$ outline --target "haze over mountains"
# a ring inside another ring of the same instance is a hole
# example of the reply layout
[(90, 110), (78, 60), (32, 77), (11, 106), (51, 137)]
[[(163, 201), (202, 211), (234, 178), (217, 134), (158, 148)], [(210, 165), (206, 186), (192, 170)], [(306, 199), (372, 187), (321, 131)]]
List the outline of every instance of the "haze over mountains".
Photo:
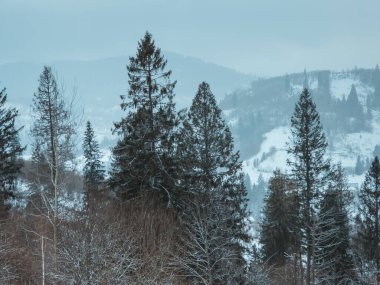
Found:
[[(128, 55), (92, 61), (57, 61), (49, 63), (43, 63), (21, 62), (4, 64), (0, 65), (0, 88), (7, 87), (9, 102), (17, 106), (20, 111), (21, 124), (28, 125), (30, 112), (29, 107), (32, 102), (33, 93), (38, 89), (38, 79), (44, 65), (51, 65), (57, 74), (58, 81), (69, 97), (76, 93), (76, 103), (77, 111), (83, 111), (83, 121), (91, 120), (103, 146), (107, 146), (111, 135), (112, 122), (119, 120), (122, 115), (120, 108), (120, 95), (127, 93), (128, 80), (126, 66), (129, 60)], [(218, 100), (222, 99), (226, 94), (240, 88), (248, 86), (254, 77), (215, 64), (207, 63), (192, 57), (187, 57), (171, 52), (163, 52), (168, 61), (168, 68), (172, 70), (172, 79), (178, 81), (175, 89), (177, 110), (190, 106), (198, 86), (203, 81), (207, 81), (212, 87), (214, 94)], [(28, 126), (23, 133), (23, 140), (26, 141)]]
[[(231, 126), (236, 143), (236, 148), (240, 150), (244, 164), (244, 171), (249, 174), (252, 182), (257, 183), (260, 173), (266, 179), (270, 176), (275, 167), (286, 167), (286, 145), (291, 114), (298, 96), (305, 84), (309, 87), (316, 100), (329, 141), (329, 152), (336, 162), (340, 162), (347, 168), (352, 182), (361, 182), (363, 178), (362, 173), (354, 173), (357, 162), (361, 159), (363, 169), (371, 158), (376, 147), (380, 142), (380, 119), (377, 108), (371, 107), (376, 87), (376, 69), (357, 69), (339, 72), (333, 71), (312, 71), (261, 79), (191, 57), (187, 57), (166, 51), (168, 66), (173, 72), (172, 78), (177, 81), (175, 92), (178, 110), (189, 106), (201, 81), (208, 81), (223, 110), (227, 121)], [(102, 147), (106, 153), (117, 137), (111, 135), (112, 123), (122, 116), (120, 95), (126, 94), (128, 83), (126, 67), (128, 56), (121, 56), (91, 61), (58, 61), (49, 63), (55, 70), (62, 88), (69, 97), (76, 93), (76, 107), (84, 122), (90, 120), (93, 124)], [(19, 125), (25, 125), (21, 139), (27, 144), (30, 120), (30, 107), (33, 95), (38, 85), (38, 78), (44, 63), (19, 62), (0, 65), (0, 87), (6, 87), (10, 103), (18, 108), (20, 112)], [(358, 103), (346, 103), (354, 85)], [(352, 108), (360, 110), (353, 114)]]

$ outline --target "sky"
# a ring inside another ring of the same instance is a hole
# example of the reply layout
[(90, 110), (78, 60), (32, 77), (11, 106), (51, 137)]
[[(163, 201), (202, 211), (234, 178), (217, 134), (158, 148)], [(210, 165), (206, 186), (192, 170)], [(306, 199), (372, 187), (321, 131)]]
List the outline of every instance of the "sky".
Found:
[(286, 0), (132, 0), (0, 0), (0, 64), (18, 61), (48, 62), (60, 60), (91, 60), (131, 54), (135, 53), (138, 40), (148, 31), (152, 33), (157, 45), (163, 50), (197, 58), (242, 72), (260, 76), (271, 76), (316, 69), (327, 69), (340, 70), (358, 67), (371, 68), (380, 62), (380, 0)]

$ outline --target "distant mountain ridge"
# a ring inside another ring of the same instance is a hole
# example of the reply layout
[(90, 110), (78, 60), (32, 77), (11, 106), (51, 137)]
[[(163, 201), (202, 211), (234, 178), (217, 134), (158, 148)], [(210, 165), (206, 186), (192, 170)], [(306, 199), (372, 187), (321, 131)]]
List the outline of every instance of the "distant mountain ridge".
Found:
[[(27, 125), (22, 138), (27, 139), (26, 133), (30, 119), (30, 106), (32, 102), (33, 93), (37, 90), (39, 76), (44, 65), (51, 65), (58, 76), (58, 83), (63, 86), (67, 96), (76, 91), (77, 97), (77, 105), (79, 110), (84, 109), (83, 120), (91, 120), (104, 147), (112, 140), (111, 131), (113, 121), (119, 120), (122, 115), (120, 108), (120, 95), (128, 93), (128, 79), (126, 67), (129, 61), (128, 55), (108, 58), (90, 61), (57, 61), (49, 63), (39, 63), (23, 62), (9, 63), (0, 65), (0, 88), (7, 87), (8, 101), (20, 109), (21, 118), (20, 124)], [(172, 52), (163, 52), (168, 62), (167, 67), (172, 70), (171, 79), (178, 81), (175, 89), (177, 109), (190, 106), (192, 100), (195, 95), (198, 85), (203, 81), (207, 81), (211, 86), (213, 92), (218, 100), (222, 99), (227, 93), (250, 84), (254, 77), (250, 75), (243, 74), (228, 68), (205, 62), (196, 58), (183, 56)]]

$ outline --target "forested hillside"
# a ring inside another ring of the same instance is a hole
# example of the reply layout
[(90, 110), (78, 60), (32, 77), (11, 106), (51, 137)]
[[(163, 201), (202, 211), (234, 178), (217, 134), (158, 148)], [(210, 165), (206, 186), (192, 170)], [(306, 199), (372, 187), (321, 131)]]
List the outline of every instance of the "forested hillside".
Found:
[[(12, 103), (5, 88), (0, 92), (0, 228), (0, 284), (232, 284), (380, 284), (380, 164), (377, 156), (380, 148), (380, 69), (357, 69), (345, 72), (315, 71), (253, 81), (250, 87), (242, 88), (226, 96), (218, 103), (212, 84), (200, 79), (188, 109), (177, 108), (177, 86), (176, 73), (170, 69), (170, 63), (148, 31), (137, 44), (137, 52), (126, 61), (125, 84), (126, 92), (114, 95), (119, 104), (115, 120), (106, 127), (111, 130), (105, 143), (97, 133), (105, 130), (91, 120), (100, 118), (111, 110), (96, 111), (107, 98), (95, 99), (93, 112), (79, 113), (76, 98), (62, 88), (53, 67), (43, 66), (35, 83), (29, 113)], [(94, 88), (101, 83), (94, 79)], [(19, 125), (26, 123), (27, 131)]]

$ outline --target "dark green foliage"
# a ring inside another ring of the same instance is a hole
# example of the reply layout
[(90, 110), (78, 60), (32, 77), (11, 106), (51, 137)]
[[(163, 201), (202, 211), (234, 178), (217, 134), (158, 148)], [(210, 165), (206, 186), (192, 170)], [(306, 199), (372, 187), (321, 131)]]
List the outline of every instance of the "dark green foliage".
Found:
[(161, 50), (156, 47), (151, 35), (147, 32), (144, 37), (138, 44), (138, 49), (135, 57), (130, 57), (130, 61), (127, 67), (129, 80), (128, 96), (122, 96), (121, 108), (128, 113), (120, 122), (116, 123), (114, 132), (119, 134), (120, 138), (117, 144), (113, 149), (113, 159), (110, 183), (123, 196), (127, 198), (137, 197), (149, 193), (150, 196), (159, 196), (158, 200), (170, 206), (174, 203), (177, 180), (176, 173), (176, 158), (174, 157), (176, 141), (176, 130), (179, 123), (173, 102), (175, 82), (170, 81), (171, 71), (166, 71), (166, 61), (161, 54)]
[(289, 190), (291, 190), (292, 181), (284, 174), (277, 170), (276, 169), (268, 184), (268, 191), (263, 212), (263, 219), (261, 225), (260, 242), (263, 246), (262, 248), (264, 261), (271, 265), (278, 267), (285, 265), (286, 259), (286, 254), (290, 253), (292, 246), (292, 216), (290, 215), (292, 204), (290, 199)]
[(361, 230), (359, 233), (359, 239), (362, 243), (361, 245), (364, 252), (363, 254), (366, 260), (373, 262), (378, 273), (377, 276), (377, 281), (380, 282), (380, 274), (379, 276), (380, 268), (380, 165), (378, 157), (375, 157), (368, 172), (367, 172), (365, 180), (359, 195), (360, 203), (360, 218)]
[(84, 177), (84, 182), (86, 189), (94, 189), (98, 188), (101, 183), (103, 182), (104, 178), (104, 166), (100, 159), (101, 159), (101, 154), (99, 148), (98, 142), (96, 140), (94, 132), (90, 122), (88, 121), (86, 125), (86, 129), (84, 135), (83, 143), (82, 148), (83, 146), (83, 152), (85, 160), (85, 163), (83, 171)]
[(237, 234), (241, 235), (240, 238), (247, 239), (245, 235), (245, 219), (247, 216), (247, 191), (244, 185), (244, 177), (241, 172), (242, 165), (239, 159), (239, 153), (234, 150), (232, 135), (221, 116), (221, 112), (212, 93), (208, 84), (204, 82), (199, 85), (198, 91), (194, 99), (186, 120), (182, 134), (183, 139), (179, 148), (180, 155), (186, 162), (185, 172), (188, 179), (187, 185), (191, 185), (187, 190), (197, 195), (202, 190), (208, 191), (213, 188), (220, 188), (223, 193), (222, 195), (225, 206), (229, 207), (228, 211), (232, 211), (230, 226), (234, 226)]
[(320, 192), (326, 183), (327, 174), (329, 169), (329, 163), (325, 158), (327, 143), (316, 107), (308, 90), (305, 88), (301, 94), (291, 118), (291, 135), (288, 150), (289, 155), (288, 164), (291, 168), (292, 176), (298, 187), (300, 200), (302, 225), (304, 230), (303, 244), (306, 251), (306, 284), (311, 284), (312, 280), (312, 264), (314, 241), (313, 243), (312, 230), (317, 206), (320, 196)]
[[(197, 207), (204, 208), (210, 208), (209, 204), (212, 200), (212, 207), (218, 208), (219, 215), (215, 216), (212, 211), (203, 211), (208, 215), (203, 219), (218, 219), (213, 222), (219, 225), (222, 244), (212, 246), (224, 247), (226, 253), (230, 252), (234, 258), (229, 260), (229, 267), (236, 273), (243, 265), (244, 242), (249, 242), (247, 231), (247, 193), (244, 183), (244, 177), (241, 171), (242, 166), (239, 160), (239, 153), (234, 150), (232, 136), (221, 115), (221, 111), (218, 106), (208, 84), (204, 82), (199, 85), (198, 90), (184, 124), (181, 134), (181, 140), (178, 149), (178, 155), (182, 160), (181, 166), (184, 174), (183, 185), (186, 189), (189, 201), (198, 201)], [(193, 213), (193, 209), (187, 207), (195, 202), (189, 202), (184, 208), (185, 212)], [(192, 224), (192, 219), (187, 219), (186, 223)]]
[(3, 205), (4, 200), (13, 195), (14, 184), (18, 174), (22, 165), (20, 157), (25, 148), (21, 147), (18, 135), (21, 129), (16, 127), (15, 122), (18, 113), (17, 109), (6, 107), (7, 99), (7, 95), (5, 89), (0, 91), (0, 182), (1, 208)]
[(188, 117), (185, 123), (182, 136), (181, 155), (186, 158), (188, 165), (188, 171), (192, 171), (190, 175), (204, 189), (218, 186), (226, 178), (235, 174), (240, 170), (241, 166), (238, 153), (234, 152), (231, 134), (222, 117), (221, 112), (212, 93), (208, 84), (204, 82), (199, 85), (198, 91), (189, 110)]
[(352, 200), (345, 180), (345, 176), (342, 168), (339, 164), (332, 172), (331, 179), (327, 191), (323, 193), (323, 197), (321, 202), (320, 211), (317, 218), (317, 226), (315, 234), (315, 258), (317, 278), (322, 284), (351, 284), (355, 279), (355, 267), (351, 249), (348, 211), (348, 207)]

